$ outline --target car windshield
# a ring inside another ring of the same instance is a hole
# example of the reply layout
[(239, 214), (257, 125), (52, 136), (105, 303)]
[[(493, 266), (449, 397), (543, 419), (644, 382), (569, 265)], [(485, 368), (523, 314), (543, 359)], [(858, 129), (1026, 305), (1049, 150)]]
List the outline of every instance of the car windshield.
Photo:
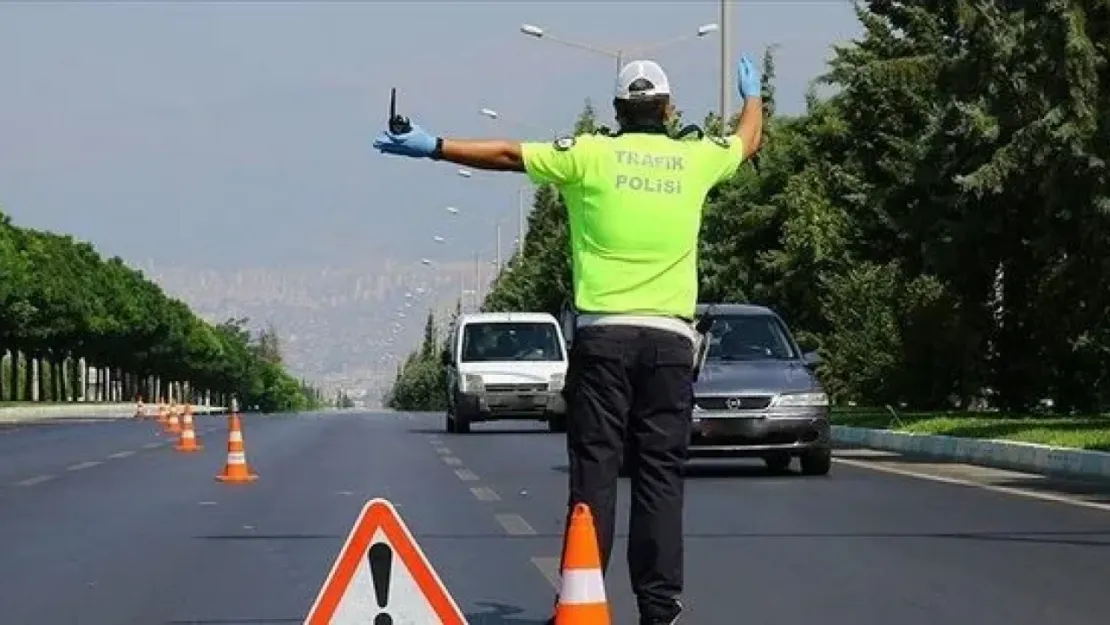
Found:
[(467, 324), (464, 329), (461, 362), (512, 361), (563, 361), (563, 354), (555, 324), (548, 322), (482, 322)]
[(799, 357), (794, 348), (782, 323), (775, 317), (768, 315), (715, 316), (710, 332), (711, 340), (706, 360), (731, 361), (790, 360)]

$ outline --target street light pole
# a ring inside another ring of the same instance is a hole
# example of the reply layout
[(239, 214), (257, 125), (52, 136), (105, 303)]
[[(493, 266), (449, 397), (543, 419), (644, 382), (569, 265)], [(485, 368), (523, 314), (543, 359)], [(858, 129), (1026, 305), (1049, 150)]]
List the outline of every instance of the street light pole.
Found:
[(719, 110), (721, 129), (721, 137), (729, 134), (728, 124), (731, 110), (731, 59), (732, 55), (730, 50), (731, 22), (730, 0), (719, 0), (720, 50)]
[(701, 26), (693, 33), (658, 42), (651, 44), (629, 49), (623, 48), (611, 49), (587, 43), (555, 37), (547, 33), (543, 28), (530, 24), (524, 24), (519, 28), (523, 34), (538, 39), (547, 39), (556, 43), (590, 52), (615, 59), (617, 63), (617, 76), (622, 68), (625, 58), (632, 54), (638, 54), (651, 51), (685, 41), (692, 38), (700, 38), (718, 30), (720, 25), (713, 23), (708, 23)]

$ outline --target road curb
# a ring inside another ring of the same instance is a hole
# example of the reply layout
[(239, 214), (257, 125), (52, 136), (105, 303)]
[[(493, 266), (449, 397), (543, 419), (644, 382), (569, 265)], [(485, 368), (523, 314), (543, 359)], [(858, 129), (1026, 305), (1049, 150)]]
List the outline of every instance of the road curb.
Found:
[(937, 435), (931, 435), (834, 425), (831, 429), (833, 441), (839, 444), (928, 456), (940, 459), (989, 467), (1050, 475), (1089, 478), (1110, 479), (1110, 453), (1072, 449), (1020, 442), (976, 439)]
[[(73, 403), (71, 404), (53, 404), (41, 406), (16, 406), (0, 407), (0, 423), (16, 423), (50, 419), (81, 419), (90, 418), (121, 419), (134, 417), (136, 409), (135, 403), (91, 404)], [(216, 406), (194, 406), (193, 411), (197, 414), (212, 414), (225, 413), (227, 408)], [(147, 405), (145, 410), (149, 417), (156, 414), (156, 406)]]

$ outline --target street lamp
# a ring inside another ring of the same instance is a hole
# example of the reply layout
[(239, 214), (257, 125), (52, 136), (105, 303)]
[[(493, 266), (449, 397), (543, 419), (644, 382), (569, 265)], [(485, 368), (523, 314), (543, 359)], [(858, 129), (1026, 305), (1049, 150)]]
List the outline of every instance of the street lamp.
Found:
[(453, 214), (458, 214), (460, 210), (456, 208), (451, 206), (447, 206), (446, 209), (447, 212)]
[[(612, 49), (588, 43), (556, 37), (549, 34), (541, 27), (531, 24), (522, 24), (520, 30), (523, 34), (538, 39), (546, 39), (565, 46), (579, 49), (615, 59), (618, 73), (622, 67), (624, 59), (633, 54), (640, 54), (662, 48), (694, 38), (701, 38), (720, 29), (720, 25), (716, 23), (708, 23), (700, 26), (693, 32), (665, 40), (632, 48), (624, 48)], [(723, 3), (727, 0), (719, 0)]]
[(457, 174), (461, 177), (468, 178), (472, 177), (472, 172), (466, 169), (461, 168), (457, 170)]
[(428, 266), (432, 265), (432, 261), (430, 259), (424, 258), (422, 260), (421, 258), (421, 263), (426, 266)]
[(538, 126), (516, 119), (504, 117), (501, 113), (496, 110), (488, 108), (481, 108), (478, 113), (490, 119), (505, 122), (539, 134), (550, 134), (553, 138), (557, 138), (559, 133), (552, 130), (545, 130)]
[(437, 235), (433, 237), (433, 240), (437, 243), (441, 243), (441, 244), (445, 242), (445, 238)]

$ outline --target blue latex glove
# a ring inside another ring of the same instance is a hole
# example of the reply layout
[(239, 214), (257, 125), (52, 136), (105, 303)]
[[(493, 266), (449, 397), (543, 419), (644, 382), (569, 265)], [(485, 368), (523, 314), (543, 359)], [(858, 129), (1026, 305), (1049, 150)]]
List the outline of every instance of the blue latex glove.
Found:
[(739, 61), (737, 65), (738, 90), (742, 98), (761, 97), (761, 78), (759, 69), (748, 57), (744, 56)]
[(433, 152), (437, 143), (437, 138), (428, 133), (418, 126), (413, 125), (408, 133), (394, 134), (389, 131), (382, 132), (374, 140), (373, 146), (382, 153), (399, 155), (417, 158), (429, 157)]

